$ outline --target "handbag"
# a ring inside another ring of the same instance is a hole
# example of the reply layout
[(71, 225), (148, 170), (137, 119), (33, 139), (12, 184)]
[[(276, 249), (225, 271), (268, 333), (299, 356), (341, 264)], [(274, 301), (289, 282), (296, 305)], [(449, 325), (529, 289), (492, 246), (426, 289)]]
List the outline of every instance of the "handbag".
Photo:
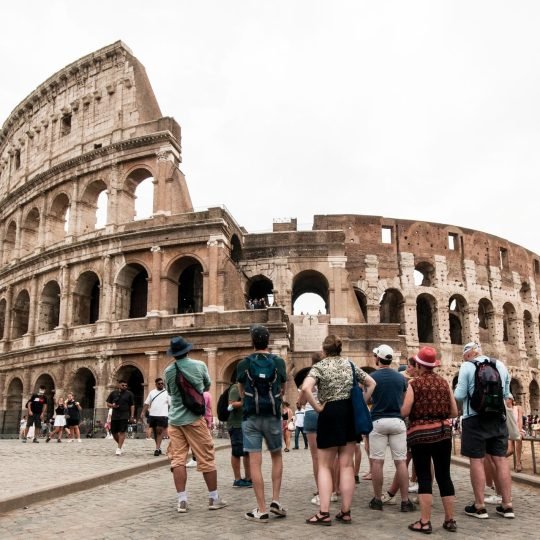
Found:
[(292, 432), (295, 431), (295, 424), (293, 420), (290, 420), (287, 425), (287, 429)]
[(508, 438), (513, 441), (517, 440), (521, 440), (521, 436), (519, 432), (516, 420), (512, 409), (507, 407), (506, 414), (506, 423), (508, 431)]
[(353, 411), (355, 428), (355, 433), (357, 436), (362, 435), (367, 435), (373, 430), (373, 425), (370, 412), (364, 399), (363, 393), (358, 384), (355, 367), (353, 363), (350, 361), (353, 374), (353, 383), (351, 391), (351, 399), (353, 407)]

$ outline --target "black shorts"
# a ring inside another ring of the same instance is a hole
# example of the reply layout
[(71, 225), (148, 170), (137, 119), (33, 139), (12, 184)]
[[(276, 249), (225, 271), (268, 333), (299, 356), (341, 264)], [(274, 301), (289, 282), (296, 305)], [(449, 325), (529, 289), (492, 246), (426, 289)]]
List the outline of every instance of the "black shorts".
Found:
[(112, 434), (122, 433), (126, 433), (128, 428), (128, 419), (114, 419), (116, 420), (111, 420), (111, 426), (110, 430)]
[(80, 419), (78, 418), (71, 418), (71, 417), (66, 419), (66, 426), (69, 427), (75, 427), (79, 426), (80, 422)]
[(31, 416), (28, 416), (27, 421), (26, 427), (29, 428), (33, 425), (37, 428), (41, 430), (41, 423), (40, 414), (35, 414)]
[(493, 456), (500, 457), (506, 456), (508, 443), (508, 431), (505, 419), (501, 417), (489, 418), (481, 418), (477, 415), (462, 419), (461, 454), (466, 457), (473, 458), (484, 458), (486, 453)]
[(319, 413), (317, 427), (317, 447), (321, 449), (343, 446), (350, 442), (361, 442), (361, 436), (356, 436), (355, 432), (353, 408), (351, 398), (327, 402), (323, 410)]
[(168, 427), (168, 417), (164, 416), (149, 416), (148, 419), (148, 423), (149, 427), (154, 428), (159, 428), (157, 427), (166, 428)]
[(238, 458), (243, 457), (248, 455), (248, 453), (244, 452), (243, 437), (243, 432), (241, 427), (233, 427), (229, 428), (228, 432), (230, 436), (231, 448), (231, 452), (232, 456)]

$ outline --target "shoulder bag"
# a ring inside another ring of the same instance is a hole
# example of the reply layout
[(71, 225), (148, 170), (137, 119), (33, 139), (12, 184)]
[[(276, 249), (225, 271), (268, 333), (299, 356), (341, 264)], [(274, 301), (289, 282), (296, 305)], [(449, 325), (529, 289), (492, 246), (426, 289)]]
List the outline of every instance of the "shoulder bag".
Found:
[(351, 398), (354, 414), (355, 432), (357, 436), (362, 435), (367, 435), (372, 431), (373, 427), (371, 415), (364, 399), (363, 393), (358, 383), (355, 366), (350, 360), (349, 362), (352, 368), (353, 378), (353, 383), (351, 391)]

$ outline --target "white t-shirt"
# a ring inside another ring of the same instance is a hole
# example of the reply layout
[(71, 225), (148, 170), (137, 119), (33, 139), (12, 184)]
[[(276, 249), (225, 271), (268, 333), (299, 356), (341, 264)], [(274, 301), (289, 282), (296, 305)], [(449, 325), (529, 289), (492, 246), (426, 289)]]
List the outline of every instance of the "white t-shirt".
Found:
[(170, 400), (169, 394), (166, 390), (162, 390), (154, 389), (149, 394), (145, 402), (145, 404), (149, 405), (149, 415), (152, 416), (167, 417), (168, 415)]
[(295, 413), (295, 426), (299, 428), (303, 428), (304, 426), (304, 419), (305, 413), (304, 409), (300, 410), (296, 410)]

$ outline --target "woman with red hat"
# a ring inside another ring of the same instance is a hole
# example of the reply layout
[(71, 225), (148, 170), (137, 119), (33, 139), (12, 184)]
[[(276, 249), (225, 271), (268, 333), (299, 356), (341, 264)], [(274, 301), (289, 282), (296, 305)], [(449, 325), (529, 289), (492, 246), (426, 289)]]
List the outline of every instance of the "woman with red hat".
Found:
[(403, 417), (409, 417), (409, 425), (407, 437), (418, 479), (418, 495), (421, 512), (420, 519), (407, 527), (412, 531), (427, 534), (432, 532), (431, 518), (432, 502), (432, 481), (431, 462), (433, 461), (435, 476), (440, 492), (445, 513), (444, 529), (450, 532), (457, 532), (457, 527), (454, 517), (455, 489), (450, 474), (450, 467), (452, 444), (452, 427), (450, 419), (458, 415), (457, 405), (449, 384), (440, 376), (434, 373), (434, 368), (441, 364), (436, 358), (437, 352), (433, 347), (423, 347), (414, 358), (418, 374), (409, 384), (401, 411)]

